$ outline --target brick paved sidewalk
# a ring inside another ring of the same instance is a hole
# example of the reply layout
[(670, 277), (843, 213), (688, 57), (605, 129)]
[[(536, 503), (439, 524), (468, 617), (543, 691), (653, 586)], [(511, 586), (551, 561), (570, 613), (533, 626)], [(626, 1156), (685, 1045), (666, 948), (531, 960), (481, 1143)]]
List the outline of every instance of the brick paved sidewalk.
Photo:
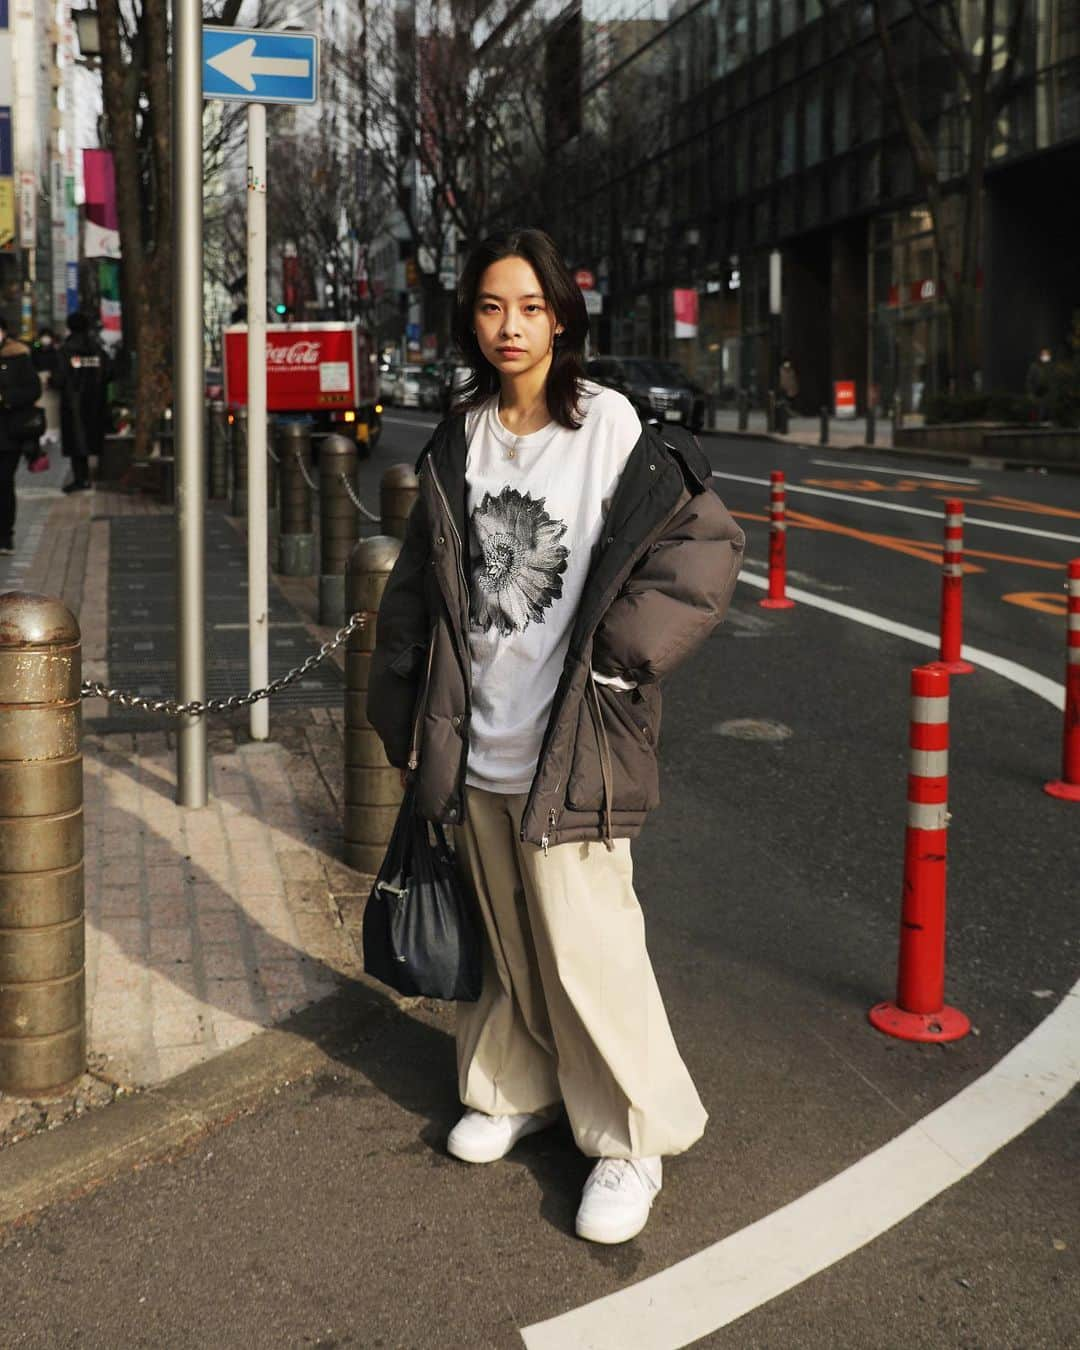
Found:
[[(87, 1009), (91, 1063), (96, 1076), (132, 1089), (157, 1084), (279, 1022), (361, 972), (356, 946), (341, 916), (355, 910), (370, 883), (339, 862), (343, 716), (340, 707), (304, 707), (272, 712), (271, 743), (251, 743), (243, 715), (211, 722), (210, 805), (196, 811), (175, 804), (175, 743), (172, 733), (148, 727), (109, 732), (101, 699), (83, 705), (91, 729), (84, 740), (87, 933)], [(81, 619), (85, 678), (107, 679), (110, 518), (118, 516), (172, 514), (149, 498), (97, 490), (64, 498), (54, 485), (43, 485), (22, 536), (25, 542), (0, 587), (18, 586), (60, 596)], [(326, 633), (307, 622), (315, 600), (294, 583), (287, 592), (315, 647)]]

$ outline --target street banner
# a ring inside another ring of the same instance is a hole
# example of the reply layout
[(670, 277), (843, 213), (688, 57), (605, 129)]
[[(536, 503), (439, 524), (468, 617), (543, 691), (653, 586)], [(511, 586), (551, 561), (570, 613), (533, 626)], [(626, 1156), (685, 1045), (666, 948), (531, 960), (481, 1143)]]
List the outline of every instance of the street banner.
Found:
[(676, 287), (673, 291), (674, 329), (674, 338), (679, 339), (696, 338), (698, 331), (699, 309), (698, 292), (694, 289)]
[(120, 293), (119, 262), (109, 259), (101, 259), (98, 264), (98, 271), (100, 302), (101, 341), (111, 350), (118, 346), (122, 339), (122, 329)]
[(13, 177), (0, 177), (0, 252), (10, 252), (14, 250), (16, 234), (15, 194)]
[(111, 150), (87, 149), (83, 153), (85, 200), (84, 253), (86, 257), (117, 259), (121, 257), (117, 215), (114, 160)]

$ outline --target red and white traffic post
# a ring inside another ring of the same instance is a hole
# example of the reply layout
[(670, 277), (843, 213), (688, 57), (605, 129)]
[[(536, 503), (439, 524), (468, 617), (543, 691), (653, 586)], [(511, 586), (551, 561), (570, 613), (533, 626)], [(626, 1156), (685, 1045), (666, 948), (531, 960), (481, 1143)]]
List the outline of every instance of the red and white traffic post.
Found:
[(951, 499), (945, 502), (945, 524), (943, 554), (939, 663), (952, 674), (970, 673), (976, 668), (961, 656), (963, 620), (963, 544), (964, 504), (961, 500)]
[(969, 1020), (962, 1012), (945, 1004), (944, 997), (949, 717), (949, 674), (939, 663), (915, 668), (911, 676), (910, 756), (908, 782), (908, 808), (896, 1001), (878, 1003), (869, 1011), (869, 1019), (878, 1031), (910, 1041), (943, 1042), (962, 1038), (970, 1029)]
[(1051, 795), (1068, 801), (1080, 801), (1080, 557), (1069, 562), (1067, 584), (1067, 645), (1062, 778), (1045, 784), (1044, 790)]
[(778, 470), (770, 472), (770, 521), (768, 587), (767, 597), (758, 602), (761, 607), (776, 609), (785, 609), (794, 607), (795, 602), (786, 596), (786, 489), (784, 472)]

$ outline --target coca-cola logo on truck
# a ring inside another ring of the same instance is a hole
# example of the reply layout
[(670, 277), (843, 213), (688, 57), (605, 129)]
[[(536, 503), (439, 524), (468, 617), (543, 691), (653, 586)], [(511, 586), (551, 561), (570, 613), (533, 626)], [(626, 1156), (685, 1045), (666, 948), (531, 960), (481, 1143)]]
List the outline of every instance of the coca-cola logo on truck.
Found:
[(281, 345), (267, 345), (267, 366), (305, 367), (318, 365), (321, 347), (318, 342), (307, 340), (299, 340), (287, 346)]

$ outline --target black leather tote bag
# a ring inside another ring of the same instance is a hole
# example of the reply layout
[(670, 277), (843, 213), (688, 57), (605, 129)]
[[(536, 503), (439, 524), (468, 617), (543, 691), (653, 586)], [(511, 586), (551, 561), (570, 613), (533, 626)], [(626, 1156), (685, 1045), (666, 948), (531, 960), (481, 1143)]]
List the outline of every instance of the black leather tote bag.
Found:
[(461, 880), (442, 827), (423, 820), (415, 812), (413, 787), (407, 786), (388, 849), (367, 902), (363, 920), (363, 952), (366, 972), (402, 994), (472, 1002), (480, 997), (482, 977), (480, 923), (474, 901)]

